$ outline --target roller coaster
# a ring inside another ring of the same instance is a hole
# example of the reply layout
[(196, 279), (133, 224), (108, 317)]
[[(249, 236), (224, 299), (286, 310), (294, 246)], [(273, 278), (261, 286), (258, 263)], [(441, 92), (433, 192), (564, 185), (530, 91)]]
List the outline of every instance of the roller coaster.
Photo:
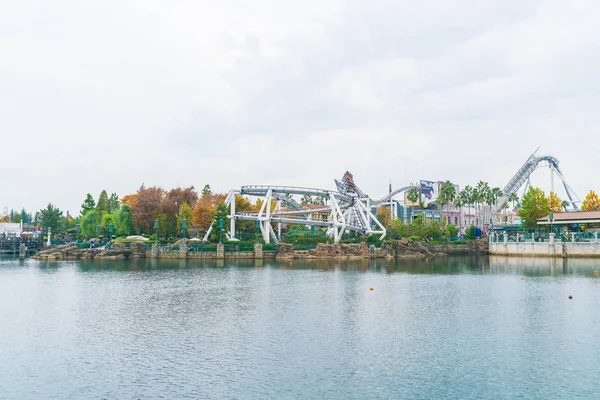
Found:
[[(281, 237), (281, 224), (291, 224), (322, 227), (326, 229), (326, 234), (337, 244), (345, 232), (356, 232), (361, 235), (380, 235), (381, 240), (386, 236), (386, 230), (371, 211), (368, 199), (360, 189), (354, 183), (352, 174), (346, 172), (341, 180), (335, 180), (336, 190), (331, 190), (290, 186), (256, 185), (243, 186), (238, 190), (231, 190), (225, 200), (225, 204), (230, 208), (230, 226), (228, 236), (229, 240), (235, 240), (235, 226), (237, 220), (248, 221), (256, 221), (265, 243), (278, 243)], [(245, 195), (263, 198), (262, 206), (258, 212), (236, 212), (235, 205), (235, 195)], [(322, 198), (324, 204), (318, 208), (305, 209), (291, 197), (295, 195), (306, 195), (316, 198)], [(206, 240), (210, 234), (210, 228), (203, 239)], [(273, 223), (277, 224), (277, 235), (273, 227)], [(315, 219), (314, 215), (322, 217)], [(371, 204), (380, 204), (376, 202)]]
[[(371, 199), (362, 192), (354, 182), (352, 174), (347, 171), (340, 180), (334, 180), (336, 186), (335, 190), (291, 186), (257, 185), (242, 186), (239, 190), (230, 190), (224, 202), (229, 208), (230, 227), (227, 236), (229, 240), (236, 240), (236, 221), (256, 221), (265, 243), (278, 243), (281, 238), (282, 224), (325, 227), (327, 236), (337, 244), (345, 232), (355, 232), (361, 235), (380, 235), (380, 240), (386, 236), (386, 229), (372, 212), (372, 207), (385, 206), (389, 205), (392, 209), (392, 216), (397, 215), (395, 211), (396, 203), (392, 201), (394, 196), (414, 188), (420, 191), (422, 187), (413, 185), (400, 188), (379, 199)], [(525, 185), (525, 192), (530, 185), (530, 175), (539, 168), (546, 166), (551, 169), (553, 186), (554, 173), (560, 178), (567, 194), (570, 210), (576, 210), (580, 200), (566, 180), (560, 168), (558, 159), (552, 156), (536, 156), (537, 149), (521, 167), (503, 189), (503, 193), (492, 213), (497, 215), (500, 207), (506, 203), (510, 195), (517, 192)], [(263, 199), (260, 210), (256, 212), (236, 212), (235, 195), (245, 195)], [(322, 205), (306, 208), (292, 199), (294, 195), (302, 196), (306, 195), (323, 200)], [(208, 239), (214, 224), (214, 221), (204, 236), (204, 242)], [(277, 223), (277, 234), (272, 225)]]

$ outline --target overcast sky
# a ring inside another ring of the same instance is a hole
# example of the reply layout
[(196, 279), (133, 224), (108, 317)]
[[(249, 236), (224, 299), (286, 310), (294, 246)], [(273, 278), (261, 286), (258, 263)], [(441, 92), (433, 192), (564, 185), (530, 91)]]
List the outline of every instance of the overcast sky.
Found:
[[(3, 1), (0, 5), (0, 206), (36, 210), (50, 202), (76, 215), (87, 191), (97, 197), (102, 189), (122, 195), (136, 191), (140, 185), (169, 187), (210, 184), (218, 192), (248, 184), (280, 184), (333, 188), (333, 180), (350, 169), (358, 185), (373, 198), (385, 195), (390, 178), (394, 188), (419, 179), (450, 180), (462, 186), (486, 179), (492, 186), (503, 186), (534, 149), (556, 156), (575, 191), (583, 198), (589, 189), (600, 190), (600, 6), (597, 1), (560, 0), (496, 1), (475, 0), (413, 1), (317, 0), (292, 1), (104, 0), (100, 2), (75, 0)], [(535, 185), (549, 188), (549, 172), (539, 170), (532, 180)]]

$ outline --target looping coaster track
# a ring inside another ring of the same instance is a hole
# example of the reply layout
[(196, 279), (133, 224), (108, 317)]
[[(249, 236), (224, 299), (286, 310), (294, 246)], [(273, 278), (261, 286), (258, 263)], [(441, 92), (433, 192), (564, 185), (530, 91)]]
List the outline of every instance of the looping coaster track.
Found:
[[(281, 224), (292, 224), (323, 227), (327, 228), (327, 236), (331, 238), (337, 243), (345, 232), (350, 231), (365, 235), (378, 234), (382, 240), (386, 234), (386, 230), (371, 211), (366, 197), (354, 183), (352, 175), (347, 171), (340, 181), (335, 180), (337, 190), (331, 190), (290, 186), (256, 185), (242, 186), (239, 191), (234, 190), (230, 191), (225, 201), (230, 208), (230, 229), (228, 235), (230, 239), (235, 238), (235, 220), (257, 221), (265, 243), (278, 243), (281, 235)], [(235, 209), (235, 195), (246, 195), (264, 198), (261, 208), (258, 213), (237, 213)], [(319, 208), (305, 209), (292, 198), (293, 195), (306, 195), (323, 198), (326, 204)], [(278, 224), (278, 235), (273, 228), (273, 223)], [(320, 215), (327, 217), (314, 219), (311, 215)], [(205, 241), (210, 233), (210, 228), (205, 237)]]

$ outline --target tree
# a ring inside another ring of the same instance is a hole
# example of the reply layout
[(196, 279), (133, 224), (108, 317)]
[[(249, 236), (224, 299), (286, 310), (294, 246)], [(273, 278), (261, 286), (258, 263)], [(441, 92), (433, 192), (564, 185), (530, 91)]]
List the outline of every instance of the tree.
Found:
[(313, 200), (313, 204), (320, 205), (325, 205), (325, 202), (323, 197), (319, 196), (315, 196)]
[(133, 231), (133, 222), (132, 217), (131, 210), (129, 206), (123, 203), (114, 214), (114, 219), (115, 231), (118, 236), (126, 236), (130, 235)]
[(23, 223), (30, 224), (31, 222), (31, 215), (28, 213), (27, 212), (25, 208), (22, 208), (20, 215), (23, 222)]
[(86, 215), (89, 211), (94, 210), (95, 210), (96, 204), (94, 200), (94, 199), (90, 193), (88, 193), (84, 201), (81, 206), (81, 210), (80, 213), (82, 216)]
[(552, 192), (549, 193), (548, 199), (549, 211), (557, 213), (559, 212), (563, 212), (563, 208), (561, 200), (557, 197), (556, 193)]
[[(177, 225), (181, 231), (182, 227), (182, 221), (186, 219), (186, 226), (189, 222), (190, 226), (192, 221), (193, 215), (193, 211), (191, 206), (186, 202), (184, 202), (181, 206), (178, 213), (177, 220)], [(186, 230), (186, 238), (187, 236), (187, 232), (190, 232)]]
[(414, 205), (420, 203), (420, 195), (419, 191), (415, 188), (410, 188), (407, 194), (407, 199)]
[[(136, 196), (137, 201), (132, 210), (132, 218), (135, 229), (141, 233), (149, 233), (153, 232), (155, 219), (160, 220), (163, 200), (165, 193), (163, 189), (156, 187), (150, 187), (139, 191)], [(158, 228), (163, 229), (162, 222)]]
[(192, 206), (198, 201), (198, 195), (193, 186), (184, 189), (180, 188), (175, 188), (166, 193), (163, 199), (162, 207), (161, 211), (165, 217), (166, 229), (165, 233), (175, 236), (180, 236), (180, 224), (178, 224), (178, 215), (182, 204), (186, 203), (190, 206)]
[(596, 211), (600, 210), (600, 200), (597, 194), (592, 190), (589, 190), (591, 191), (587, 194), (585, 199), (582, 205), (582, 210), (585, 211)]
[(105, 213), (102, 218), (101, 224), (100, 224), (102, 232), (106, 235), (111, 239), (109, 235), (110, 235), (110, 225), (113, 225), (113, 234), (114, 232), (114, 215), (109, 213)]
[(509, 196), (508, 199), (509, 202), (511, 202), (513, 206), (513, 211), (516, 207), (516, 203), (518, 202), (519, 198), (516, 192), (512, 192)]
[(309, 195), (304, 195), (301, 200), (301, 204), (304, 205), (310, 204), (314, 204), (313, 198)]
[[(217, 209), (218, 204), (224, 201), (225, 195), (210, 193), (201, 198), (194, 206), (193, 209), (192, 225), (198, 230), (201, 235), (204, 235), (213, 222)], [(261, 203), (257, 201), (256, 207), (260, 208)]]
[(476, 207), (479, 212), (480, 219), (482, 227), (484, 225), (485, 217), (485, 211), (478, 205), (483, 205), (487, 203), (489, 195), (490, 188), (488, 183), (483, 181), (479, 181), (474, 191), (474, 194), (477, 207)]
[(82, 215), (80, 222), (80, 235), (85, 238), (90, 238), (95, 236), (97, 232), (95, 228), (99, 225), (98, 222), (98, 212), (94, 209), (88, 212), (84, 215)]
[(42, 223), (43, 229), (47, 231), (51, 229), (52, 233), (56, 235), (60, 233), (59, 229), (60, 225), (61, 218), (63, 214), (61, 210), (50, 203), (46, 209), (40, 210), (40, 216)]
[(102, 191), (99, 197), (96, 207), (97, 213), (98, 211), (99, 223), (100, 223), (104, 214), (108, 212), (108, 195), (106, 191), (107, 190), (102, 190)]
[(537, 225), (537, 220), (549, 214), (549, 208), (548, 199), (540, 188), (530, 187), (523, 197), (522, 208), (518, 214), (522, 218), (524, 227), (527, 229), (535, 229)]
[(438, 198), (438, 204), (442, 207), (448, 204), (447, 211), (449, 211), (449, 207), (451, 203), (455, 200), (456, 196), (456, 190), (454, 185), (451, 181), (447, 180), (442, 184)]
[(14, 213), (13, 217), (11, 222), (16, 223), (20, 223), (22, 221), (20, 213)]
[(209, 184), (206, 184), (202, 190), (201, 192), (201, 196), (203, 199), (212, 194), (211, 188)]
[(110, 213), (114, 213), (119, 207), (119, 198), (117, 194), (113, 192), (108, 200), (107, 207), (107, 212)]
[(391, 221), (391, 210), (388, 208), (384, 206), (380, 206), (377, 210), (377, 212), (376, 216), (380, 223), (387, 229), (387, 228)]
[(129, 206), (130, 210), (134, 208), (134, 207), (137, 203), (137, 193), (133, 193), (135, 194), (129, 194), (124, 196), (121, 200), (121, 204)]
[(564, 210), (566, 210), (570, 205), (569, 201), (565, 200), (562, 200), (561, 204)]

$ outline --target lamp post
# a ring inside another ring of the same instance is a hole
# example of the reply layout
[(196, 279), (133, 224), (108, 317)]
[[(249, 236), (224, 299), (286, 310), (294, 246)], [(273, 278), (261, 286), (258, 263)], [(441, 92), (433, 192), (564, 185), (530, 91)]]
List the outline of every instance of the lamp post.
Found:
[(158, 234), (158, 230), (159, 222), (156, 218), (154, 221), (155, 238), (155, 244), (157, 244)]
[(187, 226), (186, 219), (183, 219), (181, 223), (182, 229), (181, 238), (182, 240), (185, 238), (186, 224)]
[(222, 244), (222, 236), (223, 224), (223, 220), (221, 219), (219, 219), (219, 228), (220, 232), (218, 233), (220, 233), (219, 238), (219, 244)]
[(550, 224), (550, 232), (553, 233), (553, 213), (551, 212), (549, 212), (549, 216), (548, 216)]
[(257, 231), (258, 231), (256, 235), (256, 242), (259, 243), (260, 243), (260, 222), (261, 221), (257, 220)]
[(109, 226), (109, 243), (112, 239), (113, 232), (114, 228), (114, 225), (111, 223)]

